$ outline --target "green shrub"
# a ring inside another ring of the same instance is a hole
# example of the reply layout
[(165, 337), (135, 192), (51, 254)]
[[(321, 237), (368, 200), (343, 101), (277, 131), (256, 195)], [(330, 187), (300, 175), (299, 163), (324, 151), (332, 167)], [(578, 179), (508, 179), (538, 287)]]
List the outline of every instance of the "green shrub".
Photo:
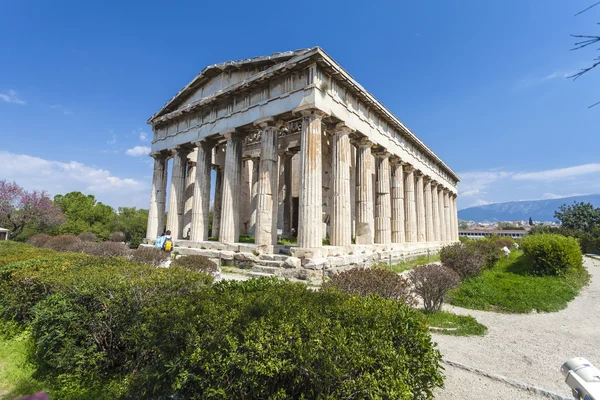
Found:
[(187, 256), (182, 256), (175, 259), (171, 264), (171, 266), (180, 266), (185, 269), (206, 273), (214, 275), (219, 273), (219, 265), (207, 257), (200, 255), (189, 255)]
[(521, 247), (529, 263), (530, 271), (533, 275), (545, 276), (546, 275), (563, 275), (572, 272), (576, 272), (583, 269), (582, 254), (578, 241), (574, 238), (564, 236), (556, 234), (538, 234), (524, 237), (521, 241)]
[(163, 250), (152, 247), (143, 246), (131, 251), (130, 256), (132, 260), (140, 263), (155, 267), (157, 267), (169, 259), (169, 254)]
[(52, 237), (46, 234), (38, 234), (33, 236), (29, 239), (28, 243), (36, 247), (43, 247), (48, 241), (48, 240)]
[(48, 249), (40, 249), (23, 243), (8, 241), (0, 241), (0, 267), (13, 262), (25, 260), (33, 258), (47, 256), (56, 253), (52, 250)]
[(44, 247), (52, 249), (56, 251), (68, 251), (75, 244), (82, 241), (74, 235), (58, 235), (52, 237), (45, 243)]
[(498, 249), (502, 249), (504, 247), (511, 249), (516, 242), (512, 237), (503, 236), (497, 235), (492, 235), (490, 239), (496, 245)]
[(448, 291), (456, 287), (460, 282), (460, 276), (453, 270), (440, 264), (429, 264), (427, 265), (418, 266), (409, 273), (411, 283), (412, 283), (414, 293), (422, 298), (425, 312), (431, 313), (440, 310), (442, 304)]
[(383, 299), (378, 296), (351, 296), (335, 290), (316, 292), (301, 284), (269, 280), (264, 282), (250, 281), (218, 284), (210, 291), (190, 297), (171, 297), (160, 303), (148, 315), (146, 336), (139, 340), (145, 347), (155, 351), (155, 359), (146, 368), (138, 369), (131, 389), (140, 396), (196, 398), (200, 392), (206, 397), (241, 398), (431, 398), (433, 389), (441, 384), (439, 369), (440, 355), (432, 344), (422, 314), (399, 302)]
[(503, 253), (500, 249), (505, 246), (498, 247), (498, 243), (492, 240), (487, 238), (482, 239), (474, 240), (466, 245), (470, 252), (477, 252), (481, 254), (484, 258), (484, 262), (483, 267), (488, 269), (493, 267), (502, 257)]
[(392, 271), (381, 269), (359, 268), (354, 268), (333, 275), (330, 280), (326, 285), (343, 291), (350, 294), (354, 294), (364, 296), (370, 294), (377, 294), (384, 298), (398, 300), (411, 305), (415, 304), (414, 299), (410, 294), (409, 285), (408, 281), (403, 277)]
[(472, 241), (468, 243), (456, 243), (452, 245), (443, 247), (440, 253), (440, 257), (442, 264), (458, 273), (462, 279), (478, 275), (483, 269), (486, 262), (486, 256), (475, 247), (470, 245), (475, 241)]

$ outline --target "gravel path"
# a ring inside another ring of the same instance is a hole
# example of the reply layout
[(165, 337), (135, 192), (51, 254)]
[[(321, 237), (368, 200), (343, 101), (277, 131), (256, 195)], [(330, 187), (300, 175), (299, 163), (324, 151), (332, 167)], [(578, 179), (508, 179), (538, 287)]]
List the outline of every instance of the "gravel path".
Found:
[[(437, 342), (444, 357), (476, 368), (567, 396), (571, 393), (559, 370), (563, 362), (575, 356), (585, 357), (598, 367), (600, 363), (600, 261), (585, 257), (584, 263), (591, 275), (591, 283), (582, 290), (581, 294), (568, 305), (567, 309), (554, 313), (528, 314), (503, 314), (465, 309), (449, 306), (444, 309), (459, 314), (469, 314), (488, 327), (488, 333), (483, 337), (457, 337), (433, 334), (433, 338)], [(450, 366), (445, 366), (447, 378), (446, 388), (437, 393), (436, 399), (521, 399), (547, 398), (516, 389), (508, 385)]]

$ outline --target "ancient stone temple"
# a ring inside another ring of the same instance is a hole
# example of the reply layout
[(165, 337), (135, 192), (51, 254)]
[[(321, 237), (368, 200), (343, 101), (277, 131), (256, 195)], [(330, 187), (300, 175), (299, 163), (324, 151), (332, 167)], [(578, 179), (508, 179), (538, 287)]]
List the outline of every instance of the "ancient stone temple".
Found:
[[(458, 176), (395, 116), (358, 83), (338, 64), (319, 47), (208, 66), (148, 120), (154, 131), (151, 156), (155, 159), (147, 236), (152, 241), (166, 225), (180, 248), (201, 251), (253, 255), (257, 260), (286, 261), (289, 255), (293, 260), (283, 266), (322, 266), (365, 265), (438, 249), (443, 245), (459, 240), (456, 201)], [(240, 243), (240, 235), (254, 237), (254, 244)], [(289, 239), (291, 246), (278, 245), (281, 238)], [(253, 257), (236, 256), (246, 261)]]

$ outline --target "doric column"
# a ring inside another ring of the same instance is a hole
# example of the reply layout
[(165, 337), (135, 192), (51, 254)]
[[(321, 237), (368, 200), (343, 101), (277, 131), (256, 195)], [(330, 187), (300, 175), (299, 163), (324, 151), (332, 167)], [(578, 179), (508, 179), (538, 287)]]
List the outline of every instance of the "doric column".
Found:
[(417, 216), (415, 196), (415, 171), (412, 166), (406, 165), (404, 167), (405, 177), (404, 182), (405, 198), (404, 196), (405, 204), (405, 224), (406, 242), (417, 242)]
[(162, 232), (164, 228), (164, 218), (166, 202), (167, 168), (167, 159), (165, 155), (161, 154), (153, 154), (154, 162), (154, 168), (149, 210), (147, 230), (146, 238), (152, 240), (156, 239)]
[(191, 232), (191, 225), (192, 215), (193, 201), (195, 182), (196, 166), (196, 162), (188, 159), (186, 175), (185, 179), (184, 204), (183, 232), (183, 238), (187, 238), (189, 233)]
[(300, 158), (300, 183), (299, 206), (298, 248), (317, 248), (322, 246), (322, 166), (321, 143), (322, 136), (321, 127), (321, 120), (325, 114), (320, 109), (302, 110), (302, 124)]
[(243, 235), (248, 235), (250, 223), (251, 211), (251, 197), (252, 171), (251, 158), (242, 158), (241, 181), (240, 214), (240, 233)]
[(390, 184), (389, 153), (385, 151), (375, 152), (376, 160), (376, 185), (377, 183), (376, 194), (375, 221), (375, 243), (386, 244), (391, 243), (391, 211), (390, 188)]
[(391, 180), (392, 178), (391, 189), (391, 239), (392, 243), (405, 243), (405, 222), (404, 199), (404, 179), (403, 168), (400, 159), (397, 157), (390, 158), (391, 170)]
[(444, 200), (444, 190), (441, 184), (437, 186), (438, 194), (438, 202), (439, 224), (439, 237), (441, 242), (445, 242), (447, 240), (446, 231), (446, 220)]
[(214, 198), (213, 213), (212, 227), (211, 236), (216, 237), (220, 236), (221, 217), (222, 207), (223, 181), (223, 168), (217, 164), (212, 166), (216, 173)]
[(426, 241), (431, 242), (435, 241), (434, 235), (433, 218), (433, 204), (431, 188), (431, 179), (425, 178), (424, 192), (425, 206), (426, 228)]
[(433, 181), (431, 183), (432, 211), (433, 213), (433, 235), (434, 239), (433, 240), (438, 242), (441, 241), (440, 234), (440, 220), (438, 198), (438, 186), (437, 182)]
[(333, 184), (331, 226), (331, 237), (330, 243), (334, 246), (346, 246), (351, 244), (351, 216), (350, 193), (350, 170), (351, 162), (350, 158), (351, 154), (349, 134), (352, 130), (342, 123), (339, 123), (336, 127), (332, 137), (333, 152), (332, 157)]
[(259, 172), (260, 158), (251, 158), (252, 167), (251, 174), (251, 197), (250, 212), (251, 210), (250, 218), (248, 234), (254, 237), (255, 235), (256, 224), (257, 210), (258, 182)]
[(220, 230), (219, 241), (223, 243), (236, 243), (239, 239), (239, 219), (241, 186), (240, 188), (241, 174), (242, 138), (240, 133), (231, 130), (223, 135), (227, 138), (222, 197), (221, 223)]
[(458, 241), (458, 218), (457, 201), (457, 197), (454, 193), (452, 196), (452, 209), (454, 225), (453, 228), (453, 239), (454, 241)]
[(451, 220), (450, 203), (449, 194), (447, 190), (448, 189), (444, 189), (444, 210), (445, 232), (445, 240), (448, 241), (452, 241), (451, 232)]
[(426, 242), (426, 233), (424, 192), (424, 181), (423, 183), (424, 176), (420, 171), (414, 175), (416, 175), (416, 179), (415, 196), (417, 216), (417, 242)]
[(173, 155), (173, 164), (172, 169), (170, 190), (168, 214), (167, 215), (167, 230), (171, 230), (171, 234), (174, 239), (181, 239), (183, 236), (184, 196), (185, 184), (185, 176), (187, 161), (187, 155), (189, 154), (189, 150), (185, 148), (179, 148), (172, 151)]
[(373, 244), (373, 234), (371, 227), (372, 191), (370, 184), (371, 180), (369, 176), (370, 172), (368, 168), (368, 160), (371, 156), (371, 146), (374, 144), (366, 139), (356, 142), (356, 168), (357, 172), (356, 177), (356, 240), (356, 244)]
[(292, 236), (292, 159), (295, 152), (291, 151), (285, 151), (281, 156), (283, 168), (283, 181), (284, 188), (283, 211), (283, 225), (282, 236), (285, 238), (291, 238)]
[(190, 240), (195, 242), (208, 241), (209, 216), (211, 183), (211, 167), (213, 143), (204, 141), (194, 143), (197, 147), (197, 152), (196, 165), (194, 177), (194, 187), (192, 211)]
[(273, 118), (258, 123), (262, 130), (261, 137), (261, 150), (258, 183), (257, 214), (255, 236), (255, 243), (259, 252), (273, 253), (273, 246), (277, 244), (277, 222), (278, 200), (278, 130), (275, 126)]

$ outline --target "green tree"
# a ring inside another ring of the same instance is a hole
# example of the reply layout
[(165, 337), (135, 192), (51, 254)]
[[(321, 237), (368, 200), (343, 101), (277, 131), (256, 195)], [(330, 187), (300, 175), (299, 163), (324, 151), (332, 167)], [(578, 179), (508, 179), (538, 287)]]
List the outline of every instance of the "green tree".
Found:
[(127, 240), (139, 242), (145, 237), (147, 227), (148, 215), (148, 210), (144, 209), (138, 209), (135, 207), (119, 207), (117, 211), (112, 217), (112, 221), (110, 225), (111, 231), (118, 231), (126, 233)]
[(529, 226), (534, 226), (534, 225), (533, 221), (531, 217), (529, 217), (529, 223), (528, 221)]
[(62, 234), (71, 234), (76, 235), (83, 232), (92, 232), (102, 239), (106, 239), (111, 232), (110, 225), (115, 213), (113, 208), (100, 202), (97, 202), (93, 195), (85, 195), (80, 192), (71, 192), (64, 195), (56, 195), (53, 202), (60, 207), (60, 208), (67, 217), (67, 222), (62, 225), (57, 231)]
[(468, 222), (466, 221), (459, 221), (459, 229), (463, 230), (468, 229)]
[(558, 211), (555, 211), (554, 217), (559, 220), (564, 228), (569, 229), (587, 232), (592, 232), (594, 228), (600, 226), (600, 208), (595, 208), (591, 203), (575, 202), (570, 205), (565, 204), (561, 205)]

